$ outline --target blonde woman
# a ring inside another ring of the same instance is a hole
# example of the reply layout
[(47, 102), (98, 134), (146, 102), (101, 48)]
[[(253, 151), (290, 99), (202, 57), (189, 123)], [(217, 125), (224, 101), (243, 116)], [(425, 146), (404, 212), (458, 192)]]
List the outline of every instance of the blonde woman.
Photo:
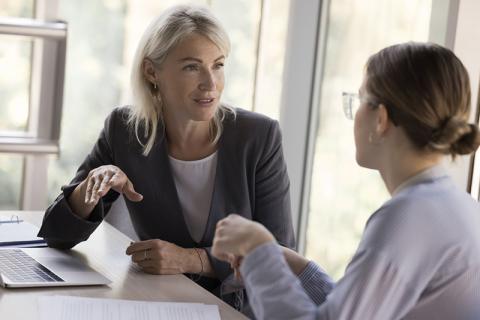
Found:
[(460, 60), (449, 50), (438, 45), (419, 43), (406, 43), (385, 48), (371, 57), (367, 63), (364, 82), (359, 92), (359, 104), (352, 104), (353, 95), (347, 96), (345, 108), (347, 117), (355, 116), (354, 132), (357, 162), (360, 166), (378, 170), (392, 198), (370, 216), (358, 248), (341, 280), (335, 283), (314, 263), (290, 250), (277, 246), (273, 235), (259, 224), (233, 214), (218, 223), (213, 249), (214, 255), (240, 267), (251, 305), (257, 319), (325, 319), (346, 320), (433, 319), (480, 319), (480, 205), (465, 192), (457, 187), (441, 165), (443, 157), (468, 154), (477, 149), (480, 143), (480, 134), (477, 126), (468, 122), (470, 107), (470, 85), (468, 75)]
[(289, 247), (294, 247), (294, 237), (290, 214), (289, 181), (282, 152), (280, 130), (277, 122), (261, 115), (228, 106), (220, 102), (224, 84), (224, 67), (230, 48), (228, 36), (220, 24), (206, 8), (177, 5), (159, 16), (146, 30), (136, 52), (131, 79), (135, 104), (131, 106), (116, 108), (105, 121), (105, 125), (92, 151), (81, 165), (75, 177), (46, 212), (40, 233), (52, 247), (69, 248), (87, 239), (104, 218), (113, 202), (120, 194), (124, 196), (133, 225), (141, 241), (132, 244), (126, 251), (145, 272), (155, 274), (172, 274), (185, 273), (198, 275), (202, 286), (219, 293), (219, 284), (232, 273), (230, 265), (211, 256), (210, 252), (216, 223), (229, 212), (238, 212), (247, 219), (258, 221), (274, 234), (278, 242)]

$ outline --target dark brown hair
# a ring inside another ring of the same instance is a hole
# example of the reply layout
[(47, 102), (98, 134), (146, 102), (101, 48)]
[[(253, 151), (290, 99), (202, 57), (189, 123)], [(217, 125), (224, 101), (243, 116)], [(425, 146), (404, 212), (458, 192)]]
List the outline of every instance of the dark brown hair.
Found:
[(409, 42), (388, 47), (371, 56), (366, 64), (366, 92), (369, 98), (375, 105), (384, 104), (392, 123), (402, 127), (413, 144), (420, 149), (454, 155), (468, 154), (476, 150), (480, 144), (480, 133), (477, 125), (468, 123), (471, 101), (470, 84), (468, 74), (464, 66), (454, 53), (448, 49), (436, 44)]

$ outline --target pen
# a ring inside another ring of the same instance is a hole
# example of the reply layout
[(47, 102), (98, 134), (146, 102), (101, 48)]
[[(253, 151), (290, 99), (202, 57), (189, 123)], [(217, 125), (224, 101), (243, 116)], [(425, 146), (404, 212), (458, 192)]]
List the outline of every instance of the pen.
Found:
[(0, 224), (9, 223), (19, 223), (24, 221), (22, 220), (3, 220), (5, 221), (0, 221)]

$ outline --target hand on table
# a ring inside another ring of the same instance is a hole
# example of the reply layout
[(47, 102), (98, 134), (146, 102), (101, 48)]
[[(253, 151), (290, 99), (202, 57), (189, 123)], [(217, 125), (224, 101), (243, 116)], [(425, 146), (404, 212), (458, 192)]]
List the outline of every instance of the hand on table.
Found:
[(186, 249), (169, 242), (157, 239), (153, 239), (151, 240), (141, 241), (133, 243), (126, 249), (126, 254), (131, 256), (132, 261), (141, 267), (144, 272), (152, 274), (160, 274), (164, 275), (169, 274), (178, 274), (192, 272), (190, 269), (191, 253)]

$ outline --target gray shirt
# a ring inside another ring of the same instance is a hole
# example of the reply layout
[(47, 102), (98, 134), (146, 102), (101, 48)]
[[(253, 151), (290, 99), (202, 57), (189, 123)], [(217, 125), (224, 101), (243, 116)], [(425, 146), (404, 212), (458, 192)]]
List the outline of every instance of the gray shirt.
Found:
[(265, 244), (252, 251), (243, 261), (241, 270), (251, 305), (257, 319), (383, 319), (479, 319), (480, 289), (480, 205), (467, 194), (457, 188), (442, 168), (437, 166), (419, 174), (396, 190), (393, 197), (370, 217), (358, 248), (342, 279), (336, 284), (312, 261), (297, 279), (290, 270), (278, 246), (274, 243)]

